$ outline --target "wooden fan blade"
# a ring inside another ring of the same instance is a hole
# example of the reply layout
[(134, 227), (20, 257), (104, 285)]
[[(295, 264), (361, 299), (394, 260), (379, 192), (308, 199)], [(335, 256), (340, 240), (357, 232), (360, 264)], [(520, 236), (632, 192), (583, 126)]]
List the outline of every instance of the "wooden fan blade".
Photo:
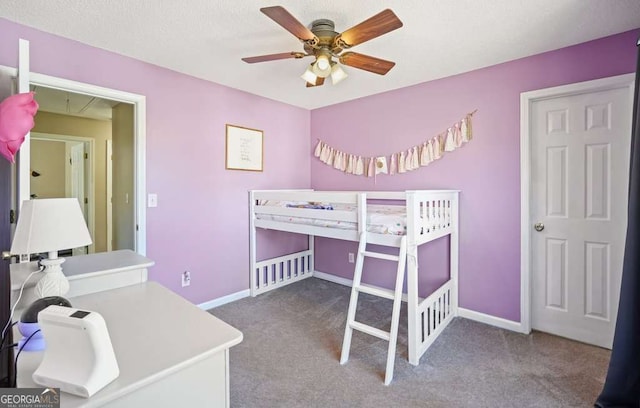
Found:
[(345, 31), (336, 37), (335, 44), (341, 48), (348, 48), (362, 43), (387, 33), (403, 26), (403, 24), (391, 9), (387, 9), (351, 28)]
[(395, 66), (395, 62), (389, 61), (374, 57), (354, 52), (347, 52), (339, 56), (339, 62), (345, 65), (364, 70), (378, 74), (385, 75), (389, 70)]
[(318, 41), (317, 37), (306, 27), (301, 23), (285, 9), (281, 6), (272, 6), (263, 8), (259, 10), (269, 17), (299, 39), (305, 41), (313, 40)]
[(324, 84), (325, 78), (319, 77), (317, 77), (315, 84), (313, 84), (308, 82), (306, 83), (306, 87), (311, 87), (320, 86)]
[(299, 52), (288, 52), (286, 53), (282, 53), (265, 55), (252, 57), (248, 57), (242, 58), (243, 61), (249, 63), (256, 63), (277, 60), (292, 58), (296, 58), (297, 59), (305, 57), (310, 55)]

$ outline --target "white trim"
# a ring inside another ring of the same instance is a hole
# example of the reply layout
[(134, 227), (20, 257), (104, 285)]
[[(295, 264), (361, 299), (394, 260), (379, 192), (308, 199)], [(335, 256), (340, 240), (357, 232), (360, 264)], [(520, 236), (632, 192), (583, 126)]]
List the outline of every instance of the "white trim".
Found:
[(105, 206), (106, 210), (106, 246), (108, 252), (112, 251), (113, 243), (113, 232), (112, 213), (113, 209), (112, 200), (113, 169), (112, 162), (112, 139), (106, 140), (105, 153), (106, 171), (105, 175), (106, 183), (106, 202)]
[(313, 277), (315, 277), (327, 281), (345, 286), (352, 287), (353, 281), (351, 280), (334, 275), (324, 272), (313, 270)]
[[(24, 183), (18, 183), (18, 201), (16, 204), (18, 211), (18, 216), (23, 201), (30, 200), (30, 174), (31, 170), (30, 161), (30, 131), (25, 136), (24, 140), (17, 154), (17, 172), (19, 179), (26, 180)], [(30, 71), (29, 48), (29, 41), (23, 39), (19, 39), (19, 52), (17, 76), (17, 93), (25, 93), (30, 91)]]
[[(136, 215), (137, 229), (134, 233), (136, 245), (135, 251), (142, 255), (146, 255), (146, 96), (112, 89), (37, 73), (30, 72), (30, 84), (34, 85), (102, 98), (132, 104), (134, 108), (135, 167), (137, 175), (135, 187), (136, 203)], [(18, 70), (14, 68), (0, 65), (0, 72), (16, 77)], [(26, 139), (21, 150), (28, 150), (28, 144)]]
[(18, 70), (15, 68), (3, 65), (0, 65), (0, 73), (6, 76), (13, 78), (17, 77)]
[(249, 289), (240, 291), (208, 301), (197, 305), (200, 309), (205, 310), (209, 310), (232, 302), (238, 300), (248, 297), (252, 294)]
[(520, 333), (528, 334), (530, 332), (524, 330), (522, 323), (517, 322), (502, 318), (467, 309), (458, 306), (458, 316), (471, 320), (503, 329), (504, 329)]
[[(460, 307), (457, 307), (457, 315), (464, 318), (500, 328), (520, 333), (529, 333), (524, 331), (523, 327), (521, 323), (490, 315), (474, 311)], [(349, 287), (353, 286), (351, 280), (316, 270), (312, 273), (314, 277), (334, 283)], [(407, 295), (403, 294), (402, 299), (405, 303), (407, 300)], [(371, 285), (367, 285), (375, 288), (379, 288), (377, 286)]]
[[(352, 287), (353, 281), (348, 279), (333, 275), (328, 273), (322, 272), (315, 270), (312, 276), (323, 280), (338, 284), (349, 287)], [(379, 286), (367, 284), (360, 284), (363, 286), (384, 291), (388, 291), (390, 290)], [(403, 292), (401, 300), (406, 303), (408, 300), (407, 294)], [(418, 298), (419, 303), (424, 299)]]
[(530, 213), (531, 187), (530, 183), (531, 173), (531, 156), (530, 113), (531, 105), (537, 101), (548, 99), (620, 88), (629, 88), (632, 96), (634, 92), (634, 73), (616, 76), (537, 90), (521, 93), (520, 102), (521, 121), (520, 140), (521, 206), (521, 324), (523, 333), (529, 333), (531, 329), (531, 245), (530, 240), (531, 230)]

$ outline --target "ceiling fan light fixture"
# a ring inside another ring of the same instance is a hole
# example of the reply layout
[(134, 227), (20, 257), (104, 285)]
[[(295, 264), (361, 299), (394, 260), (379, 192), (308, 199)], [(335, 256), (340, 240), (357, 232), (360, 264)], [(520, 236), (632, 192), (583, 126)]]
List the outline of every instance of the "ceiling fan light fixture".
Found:
[(319, 77), (325, 78), (329, 76), (331, 73), (331, 66), (328, 60), (321, 58), (323, 56), (319, 57), (318, 57), (317, 61), (312, 65), (312, 72)]
[(348, 75), (344, 70), (339, 64), (335, 63), (332, 67), (331, 70), (331, 74), (332, 84), (335, 85), (345, 79)]
[(315, 83), (317, 79), (317, 75), (313, 72), (311, 64), (302, 75), (301, 78), (307, 82), (312, 84), (316, 84)]
[(322, 71), (325, 71), (331, 67), (330, 61), (328, 56), (324, 54), (320, 54), (322, 55), (319, 55), (316, 61), (317, 68)]

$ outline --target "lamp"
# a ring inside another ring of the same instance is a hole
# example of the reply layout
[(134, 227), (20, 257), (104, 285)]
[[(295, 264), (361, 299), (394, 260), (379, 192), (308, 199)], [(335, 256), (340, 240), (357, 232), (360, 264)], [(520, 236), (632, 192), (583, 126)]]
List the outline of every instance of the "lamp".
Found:
[(303, 79), (307, 82), (312, 84), (316, 84), (317, 77), (314, 73), (310, 65), (306, 70), (301, 77)]
[(312, 66), (313, 73), (319, 77), (325, 78), (330, 75), (331, 71), (331, 62), (329, 56), (323, 53), (317, 56), (316, 61)]
[(347, 74), (338, 63), (334, 63), (331, 69), (331, 74), (332, 84), (335, 85), (337, 84), (343, 80), (348, 76)]
[(69, 291), (69, 282), (62, 272), (61, 264), (64, 262), (64, 258), (58, 258), (58, 250), (77, 248), (91, 244), (92, 240), (77, 198), (57, 198), (55, 199), (47, 199), (25, 200), (22, 204), (11, 248), (11, 254), (27, 254), (48, 252), (48, 258), (40, 261), (44, 268), (44, 276), (40, 279), (35, 288), (35, 293), (38, 297), (55, 296), (63, 296)]

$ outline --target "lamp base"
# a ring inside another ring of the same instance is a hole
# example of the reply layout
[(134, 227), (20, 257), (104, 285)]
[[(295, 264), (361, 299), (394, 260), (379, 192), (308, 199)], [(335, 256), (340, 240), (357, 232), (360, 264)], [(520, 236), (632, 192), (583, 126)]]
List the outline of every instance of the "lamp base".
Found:
[(39, 280), (34, 289), (34, 293), (40, 298), (51, 296), (64, 296), (69, 290), (69, 283), (65, 275), (63, 274), (61, 264), (66, 260), (63, 258), (57, 258), (53, 259), (45, 259), (40, 261), (41, 265), (45, 268), (43, 272), (44, 276)]

